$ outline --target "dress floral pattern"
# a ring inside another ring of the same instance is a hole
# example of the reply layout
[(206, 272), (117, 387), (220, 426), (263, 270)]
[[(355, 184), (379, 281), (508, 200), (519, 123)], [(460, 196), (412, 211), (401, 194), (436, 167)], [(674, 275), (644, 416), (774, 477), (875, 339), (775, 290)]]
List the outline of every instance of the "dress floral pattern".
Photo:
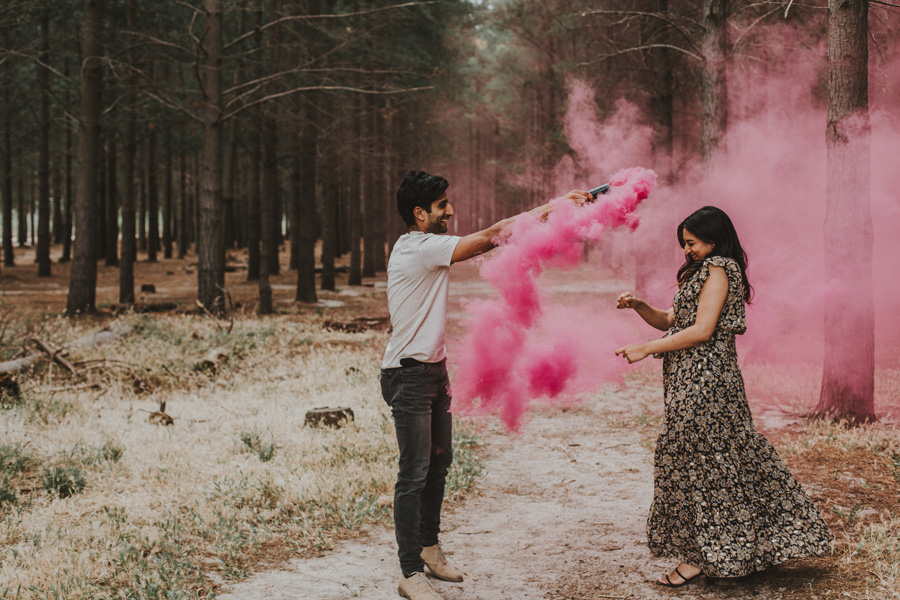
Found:
[(709, 256), (692, 278), (681, 285), (673, 301), (675, 324), (665, 335), (669, 336), (695, 323), (699, 294), (709, 275), (710, 266), (724, 267), (729, 281), (728, 295), (714, 333), (708, 341), (688, 349), (663, 354), (665, 421), (655, 449), (654, 496), (648, 521), (648, 545), (653, 555), (672, 557), (700, 568), (709, 577), (740, 577), (795, 558), (821, 554), (829, 549), (833, 536), (819, 512), (768, 441), (754, 429), (735, 348), (735, 336), (746, 330), (743, 288), (739, 266), (731, 259)]

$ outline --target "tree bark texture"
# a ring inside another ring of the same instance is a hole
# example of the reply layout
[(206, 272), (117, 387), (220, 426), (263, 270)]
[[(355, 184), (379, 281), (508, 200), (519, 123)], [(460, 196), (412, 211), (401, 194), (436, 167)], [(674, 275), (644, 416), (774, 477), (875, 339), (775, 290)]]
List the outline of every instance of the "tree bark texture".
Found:
[(180, 216), (180, 226), (178, 230), (178, 254), (179, 258), (184, 258), (188, 252), (190, 225), (189, 217), (189, 201), (187, 181), (186, 152), (182, 150), (180, 156), (180, 178), (181, 176), (179, 206)]
[(299, 252), (297, 286), (295, 300), (299, 302), (313, 303), (317, 302), (315, 275), (315, 248), (318, 232), (316, 204), (317, 138), (318, 133), (312, 119), (317, 112), (315, 105), (317, 101), (315, 91), (306, 106), (301, 134), (298, 139), (295, 168), (299, 170)]
[[(274, 312), (270, 274), (278, 274), (278, 240), (276, 224), (280, 219), (277, 200), (279, 184), (278, 161), (278, 107), (275, 101), (271, 101), (263, 108), (263, 174), (262, 197), (262, 221), (260, 247), (261, 251), (259, 281), (259, 314), (270, 314)], [(275, 25), (269, 29), (266, 43), (268, 52), (267, 68), (271, 72), (278, 72), (280, 68), (281, 38), (279, 25)], [(276, 22), (281, 16), (281, 0), (275, 0), (270, 14), (272, 21)]]
[(322, 191), (320, 204), (322, 223), (322, 245), (321, 258), (322, 268), (320, 286), (322, 290), (332, 291), (336, 290), (335, 273), (335, 260), (337, 244), (337, 227), (338, 177), (336, 172), (337, 158), (334, 140), (327, 140), (324, 154), (326, 165), (329, 165), (329, 172), (323, 179), (321, 186)]
[(85, 0), (84, 16), (82, 30), (82, 45), (83, 49), (79, 149), (79, 164), (75, 215), (76, 233), (66, 312), (68, 316), (95, 311), (95, 301), (97, 270), (95, 254), (95, 203), (97, 190), (98, 166), (100, 144), (102, 37), (102, 25), (103, 5), (102, 0)]
[(375, 172), (378, 167), (376, 163), (376, 146), (377, 142), (374, 123), (375, 101), (370, 98), (365, 102), (364, 123), (364, 135), (368, 142), (366, 146), (366, 159), (362, 168), (364, 180), (362, 195), (363, 213), (364, 211), (363, 233), (362, 277), (375, 277), (376, 269), (376, 226), (375, 222), (376, 204), (376, 179)]
[(146, 204), (148, 217), (147, 244), (147, 262), (156, 262), (160, 242), (159, 229), (159, 199), (156, 161), (157, 157), (157, 133), (155, 127), (152, 123), (148, 138), (147, 153), (147, 174), (148, 178), (147, 187), (148, 195)]
[(275, 218), (275, 209), (274, 196), (278, 178), (277, 167), (277, 153), (278, 149), (277, 122), (273, 114), (267, 114), (264, 120), (263, 129), (263, 176), (261, 200), (261, 229), (259, 271), (259, 301), (258, 314), (269, 314), (273, 312), (272, 290), (269, 277), (272, 270), (272, 265), (277, 259), (277, 253), (273, 253), (272, 239), (274, 231), (271, 225)]
[(163, 207), (163, 220), (162, 245), (164, 258), (172, 258), (173, 254), (172, 244), (174, 219), (173, 210), (173, 166), (171, 137), (168, 132), (165, 137), (165, 167)]
[[(136, 259), (135, 188), (135, 164), (137, 139), (136, 135), (135, 94), (136, 78), (134, 74), (128, 74), (126, 84), (126, 94), (124, 112), (124, 143), (122, 159), (123, 177), (121, 258), (119, 268), (119, 304), (131, 304), (135, 301), (134, 288), (134, 263)], [(134, 32), (137, 13), (137, 0), (128, 0), (126, 8), (126, 29)], [(133, 50), (130, 44), (127, 54), (128, 63), (132, 65), (135, 63)]]
[(110, 266), (118, 266), (118, 241), (119, 237), (118, 216), (117, 159), (117, 147), (114, 135), (110, 135), (107, 155), (106, 184), (105, 245), (105, 265)]
[(864, 0), (828, 0), (828, 18), (829, 108), (826, 134), (827, 166), (826, 214), (824, 228), (825, 250), (833, 283), (825, 300), (825, 348), (822, 385), (819, 402), (815, 410), (817, 415), (859, 423), (875, 420), (874, 393), (874, 355), (873, 254), (873, 227), (870, 198), (870, 126), (868, 102), (868, 3)]
[(726, 80), (727, 46), (728, 0), (703, 0), (703, 31), (701, 41), (701, 50), (703, 61), (701, 72), (701, 153), (704, 166), (708, 169), (719, 151), (725, 150), (722, 146), (727, 124), (727, 84)]
[(374, 187), (372, 191), (374, 195), (374, 211), (373, 215), (374, 223), (374, 266), (376, 272), (382, 272), (386, 270), (387, 261), (386, 252), (387, 232), (386, 215), (387, 192), (386, 175), (387, 166), (385, 159), (387, 143), (385, 136), (385, 111), (381, 101), (376, 101), (373, 113), (374, 125), (374, 140), (376, 152), (374, 158), (375, 165), (374, 178)]
[(250, 178), (247, 198), (248, 228), (248, 270), (247, 277), (248, 281), (258, 280), (261, 260), (261, 242), (262, 228), (261, 204), (262, 200), (261, 181), (262, 176), (261, 165), (261, 132), (262, 126), (261, 119), (255, 119), (249, 142)]
[(197, 243), (198, 259), (198, 299), (208, 311), (220, 314), (224, 309), (223, 296), (225, 264), (222, 213), (222, 150), (221, 146), (222, 128), (222, 24), (223, 0), (204, 0), (205, 30), (202, 36), (202, 62), (201, 67), (204, 99), (201, 115), (203, 126), (201, 158), (201, 175), (199, 205), (199, 238)]
[(360, 179), (361, 120), (362, 103), (358, 94), (354, 99), (354, 109), (352, 129), (353, 137), (350, 153), (348, 200), (349, 208), (348, 212), (350, 224), (349, 234), (350, 252), (350, 267), (348, 285), (360, 286), (362, 282), (361, 247), (362, 211)]
[[(71, 258), (72, 237), (73, 229), (73, 207), (74, 203), (72, 159), (73, 155), (73, 143), (72, 128), (67, 122), (65, 140), (65, 201), (64, 218), (63, 249), (60, 262), (69, 262)], [(65, 104), (66, 114), (71, 113), (71, 97), (68, 87), (65, 93)], [(64, 73), (68, 78), (70, 71), (67, 61)]]
[[(3, 121), (3, 138), (4, 142), (3, 163), (4, 172), (3, 181), (3, 249), (4, 257), (3, 262), (6, 267), (15, 265), (12, 222), (13, 208), (13, 187), (11, 124), (13, 113), (8, 98), (4, 98), (2, 115)], [(7, 60), (4, 66), (4, 85), (6, 89), (11, 89), (11, 61)]]
[[(51, 220), (50, 189), (50, 103), (49, 72), (47, 68), (38, 67), (38, 83), (40, 91), (40, 120), (38, 174), (39, 179), (38, 204), (38, 230), (36, 254), (38, 265), (38, 276), (47, 277), (51, 275), (51, 266), (50, 253), (51, 239), (50, 224)], [(50, 35), (49, 29), (50, 19), (49, 8), (43, 7), (41, 15), (41, 49), (40, 56), (43, 63), (48, 64)]]

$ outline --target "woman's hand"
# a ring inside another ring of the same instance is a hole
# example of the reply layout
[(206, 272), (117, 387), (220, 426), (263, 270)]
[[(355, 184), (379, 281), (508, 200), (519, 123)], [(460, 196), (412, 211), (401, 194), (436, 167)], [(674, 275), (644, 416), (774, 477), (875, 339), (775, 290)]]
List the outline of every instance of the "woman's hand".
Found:
[(644, 302), (631, 292), (624, 292), (617, 298), (616, 307), (618, 309), (623, 309), (628, 308), (635, 309)]
[(651, 354), (645, 349), (645, 344), (631, 344), (617, 350), (614, 354), (623, 356), (628, 362), (630, 364), (640, 361)]

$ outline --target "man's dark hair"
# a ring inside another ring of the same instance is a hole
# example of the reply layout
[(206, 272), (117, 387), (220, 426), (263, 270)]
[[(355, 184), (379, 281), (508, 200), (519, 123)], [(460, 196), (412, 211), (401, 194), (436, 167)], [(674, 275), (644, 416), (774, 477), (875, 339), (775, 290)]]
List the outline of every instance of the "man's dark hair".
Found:
[(445, 178), (420, 171), (408, 171), (397, 190), (397, 206), (400, 214), (407, 226), (415, 225), (414, 208), (418, 206), (423, 208), (426, 212), (430, 213), (432, 203), (438, 199), (449, 188), (449, 183)]

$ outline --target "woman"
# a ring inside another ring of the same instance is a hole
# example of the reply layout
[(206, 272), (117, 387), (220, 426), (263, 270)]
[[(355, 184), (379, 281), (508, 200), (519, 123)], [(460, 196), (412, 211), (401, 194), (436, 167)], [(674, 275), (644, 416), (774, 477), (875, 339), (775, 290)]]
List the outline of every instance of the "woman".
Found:
[(745, 303), (750, 303), (752, 291), (746, 274), (747, 258), (730, 218), (718, 208), (707, 206), (694, 212), (678, 226), (677, 236), (686, 258), (678, 273), (678, 289), (670, 310), (655, 309), (628, 291), (618, 298), (617, 308), (633, 308), (648, 324), (667, 333), (663, 338), (642, 344), (632, 344), (615, 351), (633, 364), (652, 354), (663, 357), (665, 420), (655, 451), (654, 497), (648, 522), (648, 546), (655, 556), (673, 557), (683, 561), (656, 582), (668, 586), (681, 586), (703, 574), (714, 577), (739, 577), (799, 557), (821, 554), (828, 549), (833, 536), (820, 514), (768, 441), (754, 429), (736, 353), (735, 335), (745, 333)]

